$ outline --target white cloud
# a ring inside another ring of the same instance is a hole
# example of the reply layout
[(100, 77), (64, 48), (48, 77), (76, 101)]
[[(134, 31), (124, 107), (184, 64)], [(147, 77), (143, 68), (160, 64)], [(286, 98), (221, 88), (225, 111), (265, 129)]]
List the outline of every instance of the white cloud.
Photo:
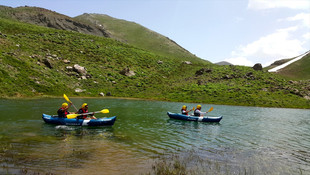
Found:
[(223, 60), (226, 61), (232, 64), (237, 65), (252, 66), (255, 64), (246, 58), (244, 57), (233, 57), (231, 58)]
[(301, 13), (294, 16), (295, 17), (290, 17), (285, 20), (289, 21), (301, 21), (303, 26), (308, 27), (306, 28), (310, 28), (310, 13)]
[(299, 27), (289, 27), (291, 28), (280, 29), (273, 33), (269, 35), (263, 37), (245, 46), (241, 46), (231, 53), (232, 57), (233, 58), (227, 59), (228, 63), (230, 59), (232, 64), (251, 66), (253, 66), (253, 63), (260, 63), (264, 66), (268, 66), (272, 62), (279, 59), (295, 57), (305, 50), (302, 46), (305, 43), (295, 38), (291, 38), (291, 33), (296, 31)]
[(305, 34), (304, 33), (303, 38), (305, 38), (306, 40), (310, 40), (310, 32)]
[(308, 0), (249, 0), (248, 4), (248, 8), (251, 9), (260, 10), (264, 9), (281, 8), (300, 9), (309, 9), (310, 7), (310, 1)]

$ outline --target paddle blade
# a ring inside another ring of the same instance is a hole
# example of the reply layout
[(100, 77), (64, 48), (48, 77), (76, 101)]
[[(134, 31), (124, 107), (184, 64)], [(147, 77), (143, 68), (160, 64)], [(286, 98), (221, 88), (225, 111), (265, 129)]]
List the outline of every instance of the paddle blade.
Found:
[(213, 107), (211, 107), (208, 112), (211, 112), (213, 109)]
[(104, 109), (99, 112), (101, 113), (109, 113), (109, 110), (108, 109)]
[(193, 107), (192, 110), (195, 110), (195, 107)]
[(63, 96), (67, 102), (72, 103), (66, 95), (65, 93)]
[(67, 117), (68, 119), (72, 119), (75, 118), (81, 114), (68, 114)]

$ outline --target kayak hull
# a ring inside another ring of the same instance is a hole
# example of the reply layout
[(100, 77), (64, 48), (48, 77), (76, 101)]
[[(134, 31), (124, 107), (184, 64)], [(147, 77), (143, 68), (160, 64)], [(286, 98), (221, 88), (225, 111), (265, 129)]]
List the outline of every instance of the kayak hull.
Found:
[(59, 125), (76, 126), (112, 126), (116, 120), (116, 116), (111, 117), (107, 118), (103, 118), (87, 120), (74, 118), (74, 119), (63, 118), (59, 118), (57, 115), (53, 116), (53, 115), (42, 114), (42, 118), (46, 123), (51, 124)]
[(189, 121), (206, 122), (220, 122), (222, 118), (222, 116), (214, 117), (208, 117), (206, 116), (204, 117), (190, 116), (177, 113), (175, 113), (167, 112), (167, 114), (170, 118), (175, 119)]

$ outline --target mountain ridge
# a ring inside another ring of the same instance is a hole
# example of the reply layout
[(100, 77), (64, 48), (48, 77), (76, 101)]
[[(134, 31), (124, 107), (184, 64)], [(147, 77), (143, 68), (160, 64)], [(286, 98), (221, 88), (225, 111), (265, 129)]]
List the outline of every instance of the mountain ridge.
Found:
[[(164, 55), (169, 56), (173, 55), (184, 59), (188, 58), (188, 61), (194, 60), (198, 61), (198, 58), (187, 50), (174, 41), (167, 37), (160, 34), (137, 23), (133, 22), (129, 22), (125, 20), (121, 19), (114, 18), (108, 15), (103, 14), (89, 13), (85, 13), (74, 18), (82, 22), (98, 25), (104, 26), (104, 27), (110, 35), (112, 39), (113, 38), (119, 41), (127, 43), (143, 49), (151, 50), (156, 53)], [(207, 61), (205, 60), (199, 59), (201, 61)]]
[(77, 21), (70, 17), (53, 11), (38, 7), (29, 7), (29, 6), (13, 8), (12, 7), (0, 6), (0, 16), (7, 18), (9, 18), (23, 22), (29, 23), (42, 26), (47, 27), (58, 29), (73, 31), (87, 34), (91, 34), (99, 36), (109, 37), (109, 36), (105, 31), (104, 29), (93, 25), (86, 25)]
[(265, 71), (257, 71), (252, 68), (243, 66), (220, 66), (196, 59), (189, 62), (185, 61), (187, 57), (181, 58), (174, 55), (163, 55), (109, 38), (76, 32), (44, 27), (7, 18), (0, 17), (0, 98), (25, 97), (61, 96), (65, 93), (70, 96), (99, 97), (105, 96), (139, 98), (156, 100), (218, 104), (253, 106), (304, 108), (310, 108), (310, 81), (293, 81), (286, 79), (279, 75)]
[(273, 72), (288, 78), (291, 79), (298, 79), (305, 80), (310, 79), (310, 71), (309, 73), (310, 67), (310, 63), (309, 65), (310, 59), (310, 51), (308, 51), (296, 57), (288, 59), (285, 59), (279, 60), (275, 62), (266, 68), (269, 72)]
[[(199, 58), (194, 55), (169, 38), (157, 33), (138, 24), (134, 22), (129, 22), (125, 20), (116, 19), (107, 15), (98, 14), (96, 15), (103, 16), (108, 16), (110, 20), (112, 19), (118, 22), (118, 26), (120, 23), (125, 30), (129, 30), (136, 35), (133, 37), (126, 38), (117, 37), (123, 32), (116, 32), (118, 36), (112, 31), (107, 31), (104, 26), (99, 24), (90, 19), (86, 20), (80, 18), (92, 15), (85, 13), (82, 15), (73, 18), (53, 11), (38, 7), (33, 7), (27, 6), (14, 8), (5, 6), (0, 6), (0, 17), (6, 18), (28, 23), (42, 26), (52, 28), (77, 32), (87, 34), (111, 38), (113, 38), (125, 43), (130, 44), (147, 50), (151, 50), (159, 54), (166, 56), (172, 56), (179, 57), (185, 61), (207, 61)], [(135, 30), (130, 30), (129, 26), (134, 26)], [(140, 30), (138, 33), (136, 29)], [(123, 34), (127, 34), (124, 31)], [(160, 45), (159, 47), (155, 45)]]

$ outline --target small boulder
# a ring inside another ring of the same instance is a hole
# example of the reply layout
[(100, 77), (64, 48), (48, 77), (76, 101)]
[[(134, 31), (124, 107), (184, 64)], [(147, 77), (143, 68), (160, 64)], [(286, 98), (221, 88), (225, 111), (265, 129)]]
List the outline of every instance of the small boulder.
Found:
[(256, 63), (258, 64), (255, 64), (252, 68), (257, 71), (262, 71), (263, 69), (262, 65), (260, 63)]
[(130, 77), (135, 75), (134, 71), (132, 71), (127, 67), (128, 68), (124, 68), (121, 72), (120, 70), (120, 74)]
[(53, 67), (52, 63), (51, 62), (48, 58), (45, 58), (43, 61), (43, 62), (48, 68), (52, 69)]
[(197, 71), (196, 71), (195, 75), (197, 76), (201, 75), (205, 73), (209, 73), (212, 72), (212, 69), (203, 68), (201, 69)]
[(72, 66), (68, 66), (65, 68), (69, 71), (72, 71), (73, 69), (73, 67)]
[(86, 67), (83, 67), (77, 64), (76, 63), (73, 67), (73, 70), (81, 75), (82, 75), (86, 76), (87, 72), (85, 68)]
[(183, 64), (191, 65), (192, 63), (189, 61), (184, 61)]
[(74, 92), (80, 93), (85, 91), (87, 90), (78, 88), (74, 90), (76, 91)]
[(69, 64), (70, 62), (71, 61), (66, 59), (62, 61), (66, 64)]

